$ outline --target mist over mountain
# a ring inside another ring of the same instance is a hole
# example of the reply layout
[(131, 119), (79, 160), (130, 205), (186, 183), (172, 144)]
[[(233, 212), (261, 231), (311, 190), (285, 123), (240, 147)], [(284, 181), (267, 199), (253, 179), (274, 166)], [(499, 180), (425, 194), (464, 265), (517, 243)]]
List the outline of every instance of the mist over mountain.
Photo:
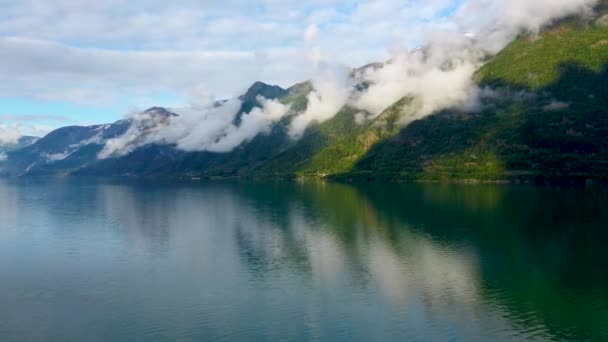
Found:
[(0, 163), (4, 162), (8, 157), (6, 153), (11, 151), (18, 150), (22, 148), (30, 145), (36, 142), (40, 138), (31, 136), (20, 136), (15, 140), (0, 142)]
[(256, 81), (242, 96), (224, 101), (198, 97), (187, 106), (179, 108), (152, 108), (111, 124), (57, 129), (31, 145), (12, 151), (5, 151), (0, 162), (0, 173), (14, 176), (39, 175), (141, 176), (146, 177), (352, 177), (406, 179), (481, 179), (485, 180), (557, 178), (602, 179), (608, 175), (607, 161), (606, 68), (608, 53), (605, 2), (586, 0), (550, 1), (530, 1), (491, 2), (491, 12), (481, 2), (467, 1), (457, 14), (459, 29), (430, 33), (421, 48), (395, 52), (391, 59), (354, 69), (328, 63), (312, 54), (315, 72), (309, 80), (286, 89)]

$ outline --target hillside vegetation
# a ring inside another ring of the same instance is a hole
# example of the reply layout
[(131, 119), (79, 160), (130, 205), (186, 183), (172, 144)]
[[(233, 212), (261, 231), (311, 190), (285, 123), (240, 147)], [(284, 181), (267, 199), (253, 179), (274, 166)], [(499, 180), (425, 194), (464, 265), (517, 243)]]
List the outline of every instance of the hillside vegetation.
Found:
[[(349, 178), (355, 177), (421, 180), (558, 180), (607, 179), (608, 173), (608, 26), (567, 22), (542, 32), (538, 37), (520, 37), (478, 71), (475, 77), (481, 88), (491, 89), (494, 95), (484, 100), (484, 109), (479, 113), (465, 113), (447, 110), (412, 123), (394, 136), (378, 140), (350, 169), (334, 176)], [(320, 173), (333, 170), (330, 166), (316, 164)], [(344, 160), (336, 160), (333, 165), (344, 164)]]

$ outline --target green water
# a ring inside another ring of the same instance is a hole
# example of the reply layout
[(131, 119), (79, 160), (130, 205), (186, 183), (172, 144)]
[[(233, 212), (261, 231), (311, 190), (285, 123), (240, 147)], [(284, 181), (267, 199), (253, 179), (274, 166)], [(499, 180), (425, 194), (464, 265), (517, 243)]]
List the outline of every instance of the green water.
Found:
[(0, 181), (0, 341), (310, 341), (376, 341), (399, 340), (423, 341), (580, 340), (608, 340), (608, 190), (598, 187), (572, 187), (428, 185), (345, 185), (321, 183), (230, 184), (226, 183), (173, 184), (67, 181)]

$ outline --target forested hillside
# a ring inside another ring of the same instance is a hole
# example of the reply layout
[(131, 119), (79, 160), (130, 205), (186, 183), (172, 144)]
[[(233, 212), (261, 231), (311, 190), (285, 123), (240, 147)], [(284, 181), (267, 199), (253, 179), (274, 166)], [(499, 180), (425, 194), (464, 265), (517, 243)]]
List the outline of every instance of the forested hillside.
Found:
[(416, 179), (561, 179), (606, 178), (608, 174), (608, 25), (603, 24), (604, 16), (591, 25), (569, 22), (553, 27), (536, 37), (521, 37), (511, 44), (478, 71), (476, 76), (478, 84), (493, 94), (484, 100), (483, 110), (477, 114), (445, 111), (413, 123), (404, 129), (395, 137), (375, 145), (357, 164), (351, 172), (360, 175), (374, 173), (389, 177)]

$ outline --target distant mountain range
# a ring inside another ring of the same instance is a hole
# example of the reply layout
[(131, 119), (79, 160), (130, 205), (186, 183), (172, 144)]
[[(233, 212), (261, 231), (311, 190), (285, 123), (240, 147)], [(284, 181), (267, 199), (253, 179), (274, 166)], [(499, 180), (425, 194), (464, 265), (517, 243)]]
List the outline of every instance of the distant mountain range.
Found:
[[(19, 146), (1, 147), (6, 157), (0, 163), (0, 173), (9, 176), (75, 176), (205, 178), (227, 177), (266, 178), (319, 177), (341, 179), (442, 180), (565, 180), (608, 179), (608, 17), (603, 16), (590, 25), (567, 20), (546, 30), (534, 39), (522, 37), (513, 42), (476, 72), (475, 80), (481, 89), (491, 89), (494, 96), (485, 97), (481, 111), (469, 112), (444, 110), (404, 126), (400, 121), (403, 114), (417, 105), (415, 98), (403, 97), (374, 119), (361, 122), (357, 118), (361, 111), (346, 105), (332, 118), (320, 124), (311, 125), (299, 140), (290, 139), (288, 132), (289, 117), (279, 120), (269, 131), (258, 135), (226, 153), (182, 151), (171, 144), (156, 143), (143, 144), (127, 154), (100, 159), (99, 155), (108, 140), (124, 135), (134, 123), (131, 119), (103, 125), (62, 127), (42, 138), (24, 137)], [(233, 122), (238, 126), (243, 114), (261, 106), (259, 98), (275, 99), (295, 110), (306, 109), (308, 95), (313, 89), (312, 83), (304, 82), (286, 89), (256, 81), (240, 98), (241, 107)], [(146, 127), (151, 130), (177, 115), (164, 108), (153, 107), (144, 112), (150, 116)], [(379, 68), (383, 64), (372, 64), (363, 68)]]

